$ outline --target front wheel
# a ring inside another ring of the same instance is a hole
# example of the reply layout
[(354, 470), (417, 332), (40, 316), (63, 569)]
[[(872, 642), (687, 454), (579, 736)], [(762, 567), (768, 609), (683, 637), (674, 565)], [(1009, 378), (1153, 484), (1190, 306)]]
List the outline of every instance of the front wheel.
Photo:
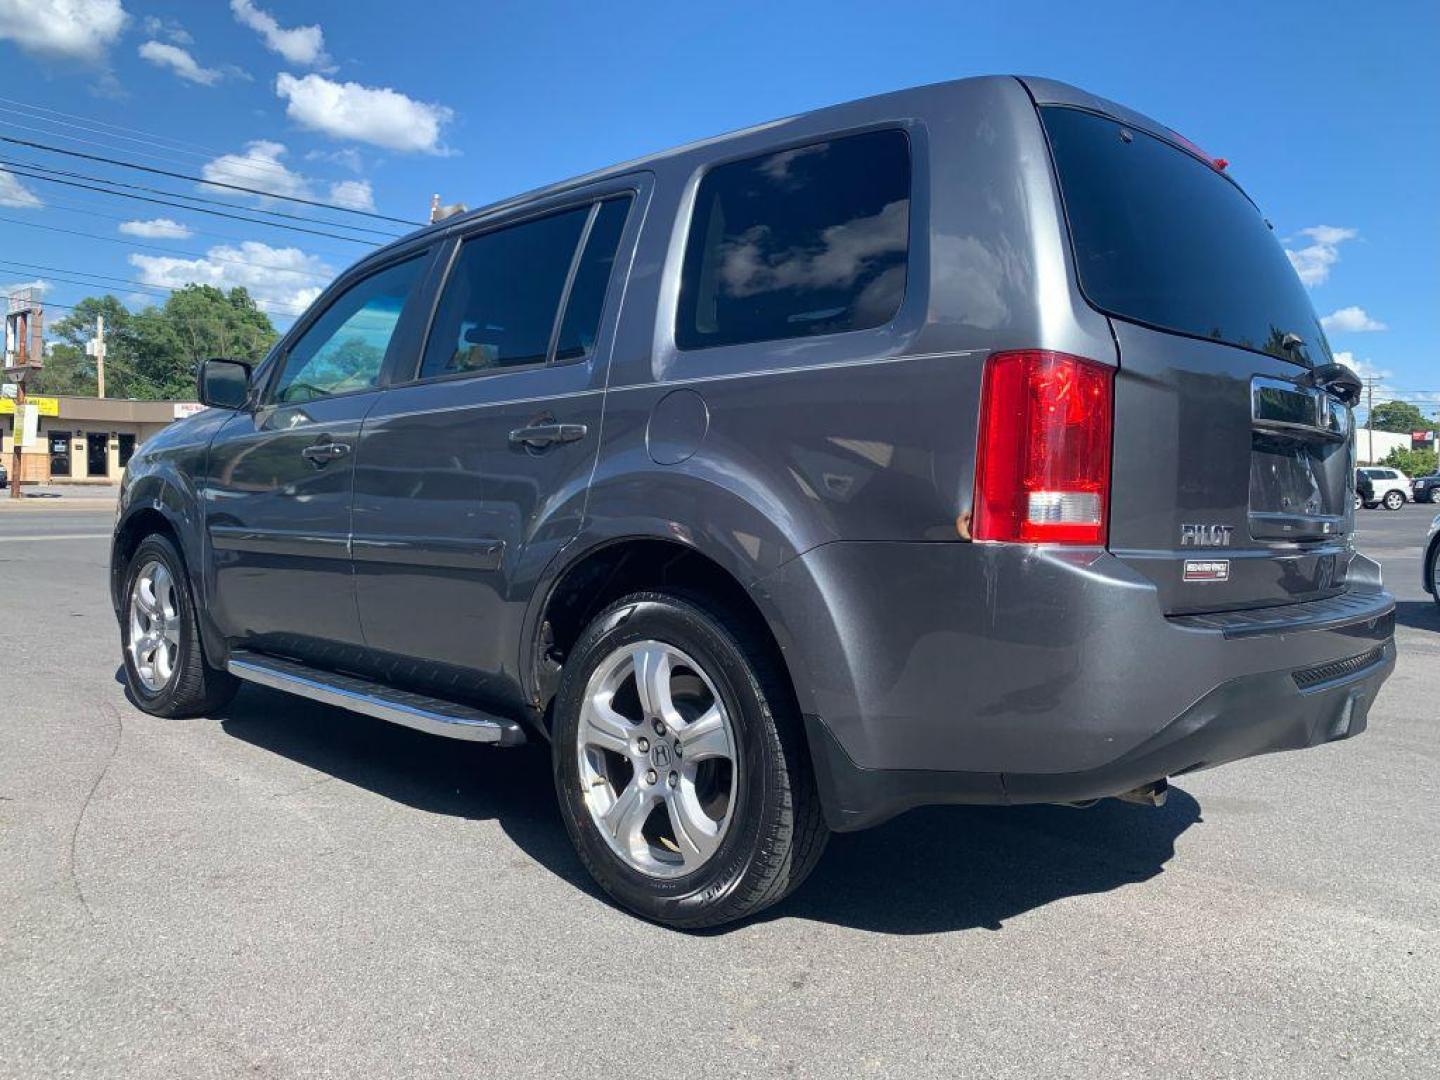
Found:
[(1406, 499), (1403, 493), (1398, 490), (1391, 490), (1384, 495), (1383, 504), (1386, 510), (1393, 511), (1397, 511), (1406, 504)]
[(230, 674), (207, 666), (199, 638), (195, 607), (182, 557), (167, 537), (153, 534), (140, 542), (127, 567), (122, 615), (122, 651), (127, 684), (135, 704), (150, 714), (165, 717), (201, 716), (227, 704), (237, 691), (238, 683)]
[(738, 920), (775, 903), (799, 885), (818, 860), (828, 835), (788, 683), (768, 642), (744, 619), (682, 596), (640, 592), (609, 606), (583, 633), (567, 659), (555, 707), (553, 735), (554, 773), (563, 819), (582, 861), (600, 886), (621, 905), (645, 917), (677, 928), (700, 928)]

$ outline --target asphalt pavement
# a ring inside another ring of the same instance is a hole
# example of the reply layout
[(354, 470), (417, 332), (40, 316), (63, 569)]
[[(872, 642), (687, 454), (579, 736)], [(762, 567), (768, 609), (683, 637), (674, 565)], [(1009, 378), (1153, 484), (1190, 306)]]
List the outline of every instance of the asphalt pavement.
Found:
[(941, 808), (914, 812), (870, 832), (836, 837), (805, 889), (754, 923), (693, 936), (644, 924), (603, 901), (572, 854), (554, 805), (545, 753), (452, 743), (252, 687), (216, 719), (159, 721), (128, 705), (119, 680), (118, 635), (104, 587), (111, 513), (57, 509), (0, 512), (0, 1077), (41, 1077), (726, 1077), (1433, 1077), (1440, 1073), (1440, 760), (1440, 610), (1419, 587), (1420, 544), (1436, 506), (1361, 512), (1360, 547), (1380, 560), (1399, 604), (1400, 661), (1359, 739), (1184, 776), (1158, 811), (1108, 801), (1094, 808)]

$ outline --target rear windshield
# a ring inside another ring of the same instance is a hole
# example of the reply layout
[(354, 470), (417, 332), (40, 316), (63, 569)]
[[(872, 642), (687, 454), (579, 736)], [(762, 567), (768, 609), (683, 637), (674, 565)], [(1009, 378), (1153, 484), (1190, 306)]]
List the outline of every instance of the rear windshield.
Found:
[[(1067, 107), (1044, 107), (1040, 111), (1052, 148), (1074, 246), (1081, 286), (1090, 302), (1111, 315), (1166, 330), (1219, 341), (1288, 359), (1322, 363), (1331, 361), (1330, 349), (1304, 288), (1269, 226), (1246, 195), (1209, 165), (1167, 142), (1107, 118)], [(1305, 344), (1291, 356), (1281, 345), (1291, 332)]]

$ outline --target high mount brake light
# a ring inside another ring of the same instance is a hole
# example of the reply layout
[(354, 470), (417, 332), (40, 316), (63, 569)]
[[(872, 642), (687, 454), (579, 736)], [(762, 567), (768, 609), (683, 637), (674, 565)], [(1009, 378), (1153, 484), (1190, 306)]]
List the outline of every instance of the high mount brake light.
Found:
[(978, 540), (1101, 546), (1105, 543), (1111, 469), (1114, 368), (1090, 360), (1051, 351), (1027, 350), (992, 354), (984, 370), (972, 537)]

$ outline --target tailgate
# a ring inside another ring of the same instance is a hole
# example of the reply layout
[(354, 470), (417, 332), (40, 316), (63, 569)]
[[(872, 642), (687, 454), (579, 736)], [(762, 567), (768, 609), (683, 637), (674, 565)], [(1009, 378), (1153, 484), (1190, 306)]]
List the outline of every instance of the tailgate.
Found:
[(1109, 315), (1118, 349), (1109, 539), (1110, 549), (1156, 583), (1166, 612), (1200, 612), (1293, 603), (1341, 592), (1354, 514), (1350, 410), (1335, 396), (1309, 384), (1314, 368), (1333, 363), (1329, 347), (1306, 293), (1269, 225), (1248, 197), (1222, 170), (1181, 139), (1088, 109), (1049, 105), (1040, 108), (1060, 184), (1080, 286), (1090, 304)]

